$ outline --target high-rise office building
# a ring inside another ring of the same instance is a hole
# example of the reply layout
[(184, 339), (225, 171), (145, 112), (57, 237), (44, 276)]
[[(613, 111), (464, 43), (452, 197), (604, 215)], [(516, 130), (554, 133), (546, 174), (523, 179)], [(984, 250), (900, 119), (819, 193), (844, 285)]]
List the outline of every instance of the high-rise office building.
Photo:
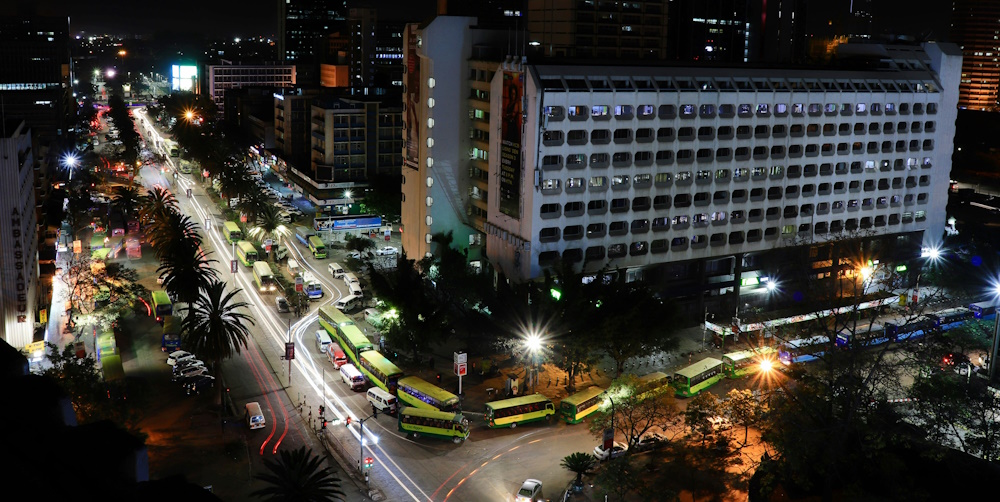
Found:
[(346, 0), (277, 0), (279, 12), (279, 52), (285, 63), (296, 64), (299, 83), (318, 84), (321, 46), (325, 43), (327, 35), (342, 29), (347, 11)]
[(1000, 107), (1000, 41), (997, 37), (1000, 32), (1000, 1), (992, 0), (956, 0), (952, 3), (953, 9), (951, 31), (951, 38), (962, 50), (963, 60), (960, 95), (958, 104), (960, 108), (988, 111), (997, 111)]
[[(671, 3), (666, 0), (639, 0), (623, 2), (584, 1), (572, 0), (528, 0), (527, 15), (527, 43), (528, 54), (546, 57), (611, 60), (616, 59), (639, 60), (661, 60), (667, 57), (668, 7)], [(510, 53), (518, 53), (522, 45), (515, 42)]]
[(319, 183), (366, 182), (378, 174), (398, 174), (402, 163), (402, 108), (398, 106), (386, 106), (378, 101), (366, 101), (336, 97), (322, 97), (314, 100), (311, 106), (310, 134), (311, 140), (311, 177)]
[(32, 130), (23, 119), (0, 119), (0, 194), (3, 216), (0, 220), (0, 234), (4, 243), (0, 248), (0, 322), (3, 327), (0, 334), (6, 342), (17, 348), (22, 348), (33, 341), (37, 313), (38, 271), (38, 230), (36, 216), (34, 181), (37, 160), (32, 137)]
[(225, 95), (228, 90), (249, 87), (260, 87), (272, 89), (290, 88), (296, 86), (296, 69), (294, 65), (288, 64), (281, 65), (273, 64), (234, 64), (229, 61), (224, 60), (219, 64), (206, 65), (207, 83), (208, 87), (206, 92), (217, 105), (220, 119), (225, 117)]
[(439, 16), (425, 26), (413, 24), (407, 26), (405, 40), (404, 104), (402, 206), (402, 246), (409, 257), (420, 259), (433, 251), (432, 235), (453, 232), (452, 246), (466, 252), (472, 265), (483, 258), (483, 232), (486, 219), (488, 178), (490, 81), (500, 65), (501, 55), (507, 39), (507, 31), (477, 28), (475, 17)]
[[(780, 276), (784, 287), (811, 300), (810, 283), (856, 277), (861, 256), (838, 256), (839, 246), (856, 243), (886, 266), (906, 263), (943, 236), (962, 54), (952, 44), (889, 46), (848, 44), (840, 47), (841, 56), (865, 56), (856, 66), (806, 68), (570, 66), (508, 65), (494, 75), (490, 89), (490, 131), (501, 131), (489, 137), (487, 254), (496, 271), (516, 281), (537, 280), (546, 268), (567, 261), (588, 275), (607, 268), (623, 272), (625, 280), (648, 280), (666, 294), (686, 298), (687, 313), (702, 312), (703, 303), (740, 305), (749, 298), (758, 298), (765, 278)], [(452, 188), (449, 196), (432, 194), (434, 206), (454, 204), (466, 194)]]

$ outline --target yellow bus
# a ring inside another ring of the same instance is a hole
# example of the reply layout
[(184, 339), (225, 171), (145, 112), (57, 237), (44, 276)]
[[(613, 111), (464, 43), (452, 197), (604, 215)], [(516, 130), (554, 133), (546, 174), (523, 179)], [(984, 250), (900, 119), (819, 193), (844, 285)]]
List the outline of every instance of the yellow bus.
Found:
[(320, 259), (325, 259), (327, 255), (326, 256), (326, 251), (325, 246), (320, 238), (314, 235), (308, 238), (309, 248), (315, 258)]
[(457, 444), (469, 438), (469, 422), (462, 414), (422, 409), (404, 406), (398, 414), (398, 431), (417, 437), (423, 435), (443, 439), (449, 439)]
[(416, 376), (408, 376), (397, 380), (397, 395), (400, 400), (407, 405), (422, 409), (452, 412), (460, 411), (460, 402), (457, 396), (445, 390), (431, 384)]
[(261, 293), (274, 293), (277, 289), (277, 282), (274, 277), (273, 273), (268, 263), (261, 261), (257, 261), (253, 263), (253, 273), (256, 286)]
[(567, 397), (560, 402), (560, 410), (563, 420), (570, 424), (575, 424), (579, 423), (586, 417), (598, 409), (604, 400), (604, 395), (605, 389), (596, 386), (592, 386)]
[(167, 292), (161, 290), (152, 292), (152, 306), (156, 321), (162, 321), (164, 317), (173, 315), (173, 309), (172, 302)]
[(238, 242), (236, 246), (237, 257), (239, 260), (245, 267), (252, 268), (253, 264), (259, 259), (256, 247), (251, 242), (243, 240)]
[(396, 394), (397, 382), (403, 376), (403, 372), (395, 365), (377, 351), (373, 350), (369, 350), (361, 353), (359, 359), (361, 371), (368, 377), (369, 381), (391, 394)]
[(239, 241), (243, 238), (242, 232), (237, 223), (230, 221), (225, 221), (223, 227), (223, 231), (225, 236), (228, 243), (232, 244)]
[(486, 403), (484, 417), (489, 427), (494, 428), (507, 427), (514, 428), (520, 423), (525, 423), (543, 420), (549, 421), (555, 412), (555, 407), (551, 400), (540, 394), (518, 397)]

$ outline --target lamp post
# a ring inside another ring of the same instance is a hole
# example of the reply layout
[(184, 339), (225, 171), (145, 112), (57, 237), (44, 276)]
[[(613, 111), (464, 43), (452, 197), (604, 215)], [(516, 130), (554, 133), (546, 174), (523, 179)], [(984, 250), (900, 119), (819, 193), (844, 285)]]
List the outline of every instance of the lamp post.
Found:
[(706, 346), (706, 340), (708, 328), (708, 322), (709, 318), (714, 319), (714, 314), (709, 313), (706, 305), (705, 310), (705, 317), (704, 319), (703, 330), (702, 347), (705, 348)]
[(532, 394), (536, 389), (537, 385), (538, 367), (537, 369), (538, 359), (538, 353), (541, 348), (541, 338), (538, 334), (532, 333), (525, 338), (525, 346), (531, 356), (531, 372)]

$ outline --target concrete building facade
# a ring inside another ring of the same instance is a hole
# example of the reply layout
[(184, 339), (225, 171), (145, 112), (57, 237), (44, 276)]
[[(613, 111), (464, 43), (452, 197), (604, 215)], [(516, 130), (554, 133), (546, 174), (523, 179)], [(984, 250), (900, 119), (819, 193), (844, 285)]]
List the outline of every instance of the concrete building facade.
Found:
[(33, 341), (37, 311), (37, 298), (39, 274), (38, 263), (38, 227), (36, 217), (34, 186), (35, 169), (37, 160), (33, 148), (32, 131), (24, 120), (4, 120), (0, 145), (0, 199), (3, 203), (3, 216), (0, 220), (0, 232), (4, 244), (0, 250), (0, 321), (3, 327), (2, 336), (7, 343), (16, 348), (22, 348)]
[(260, 87), (272, 89), (293, 88), (296, 84), (296, 70), (295, 65), (279, 65), (275, 64), (253, 65), (234, 64), (225, 60), (220, 65), (206, 65), (207, 82), (208, 88), (207, 93), (218, 107), (220, 118), (224, 118), (225, 110), (225, 95), (228, 90), (249, 87)]
[(866, 59), (857, 69), (792, 68), (782, 69), (508, 65), (492, 78), (490, 130), (503, 132), (490, 137), (488, 208), (486, 251), (497, 273), (520, 282), (540, 278), (546, 268), (566, 260), (586, 274), (609, 268), (625, 272), (627, 280), (649, 279), (670, 296), (687, 296), (699, 302), (715, 294), (739, 297), (778, 269), (798, 269), (802, 279), (844, 276), (842, 261), (830, 257), (829, 244), (847, 240), (873, 243), (871, 249), (884, 249), (883, 260), (904, 261), (919, 256), (920, 247), (933, 245), (943, 236), (962, 58), (957, 48), (949, 44), (925, 44), (921, 47), (865, 45), (855, 50)]

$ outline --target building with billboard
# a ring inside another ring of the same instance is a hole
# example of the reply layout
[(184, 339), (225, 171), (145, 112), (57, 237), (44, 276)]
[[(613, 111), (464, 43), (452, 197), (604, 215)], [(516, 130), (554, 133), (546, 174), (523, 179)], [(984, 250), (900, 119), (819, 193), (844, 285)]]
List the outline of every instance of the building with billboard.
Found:
[(178, 91), (199, 92), (199, 83), (197, 66), (193, 65), (182, 65), (177, 64), (171, 65), (170, 82), (170, 88), (174, 91)]
[(432, 236), (437, 233), (453, 232), (452, 246), (467, 253), (470, 263), (475, 265), (483, 259), (487, 201), (490, 124), (490, 82), (500, 65), (502, 47), (506, 46), (506, 31), (478, 28), (473, 17), (439, 16), (426, 25), (408, 24), (405, 32), (404, 117), (404, 144), (401, 215), (403, 248), (409, 257), (420, 258), (433, 252)]
[(792, 67), (783, 69), (666, 67), (505, 65), (491, 80), (490, 130), (503, 132), (489, 141), (489, 189), (486, 252), (497, 273), (519, 282), (541, 278), (545, 269), (567, 261), (586, 275), (608, 268), (624, 273), (624, 280), (646, 280), (669, 296), (687, 298), (688, 313), (701, 313), (704, 303), (739, 305), (781, 271), (783, 286), (808, 298), (810, 281), (853, 277), (858, 265), (837, 254), (844, 245), (859, 246), (864, 255), (900, 265), (920, 256), (921, 247), (934, 245), (943, 237), (962, 57), (954, 45), (927, 43), (920, 46), (844, 45), (839, 52), (847, 58), (837, 69)]
[(39, 283), (38, 248), (39, 243), (33, 182), (37, 158), (33, 148), (32, 131), (24, 120), (7, 119), (2, 122), (3, 134), (0, 138), (0, 196), (3, 214), (0, 220), (0, 232), (4, 244), (0, 250), (0, 320), (3, 328), (0, 332), (7, 343), (16, 348), (22, 348), (33, 341), (37, 312)]

